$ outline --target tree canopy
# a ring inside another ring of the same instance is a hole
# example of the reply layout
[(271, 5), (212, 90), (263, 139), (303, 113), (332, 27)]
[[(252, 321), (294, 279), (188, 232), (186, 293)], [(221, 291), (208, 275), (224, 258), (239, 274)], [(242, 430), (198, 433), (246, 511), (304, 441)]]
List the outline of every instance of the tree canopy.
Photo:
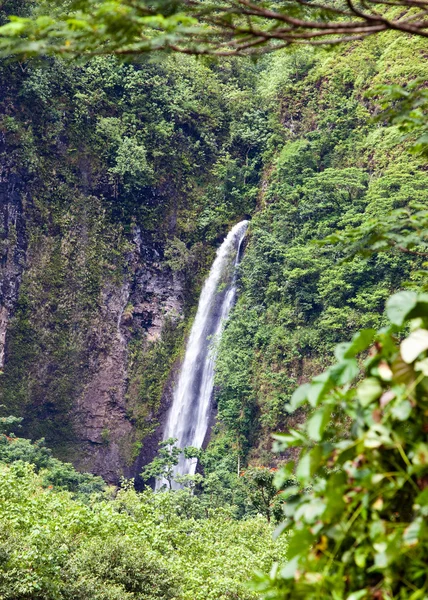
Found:
[(329, 45), (358, 40), (389, 30), (397, 31), (405, 34), (428, 37), (427, 0), (327, 0), (321, 3), (304, 0), (278, 0), (265, 2), (245, 0), (110, 0), (99, 2), (95, 0), (74, 0), (55, 4), (39, 2), (30, 16), (16, 15), (16, 6), (4, 11), (8, 19), (0, 29), (0, 50), (3, 55), (14, 54), (24, 55), (58, 53), (65, 55), (86, 54), (114, 54), (124, 56), (133, 56), (156, 50), (173, 51), (192, 54), (231, 55), (258, 54), (297, 44)]

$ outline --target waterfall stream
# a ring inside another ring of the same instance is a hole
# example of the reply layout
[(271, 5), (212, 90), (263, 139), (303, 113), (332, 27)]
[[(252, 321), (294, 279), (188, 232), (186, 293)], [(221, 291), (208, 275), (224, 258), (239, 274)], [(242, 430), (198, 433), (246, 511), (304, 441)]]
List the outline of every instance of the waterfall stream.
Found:
[[(187, 344), (185, 355), (174, 392), (173, 399), (164, 431), (163, 439), (176, 438), (178, 447), (183, 448), (189, 446), (201, 448), (207, 433), (211, 414), (211, 405), (214, 382), (215, 355), (212, 347), (218, 340), (224, 324), (234, 303), (236, 294), (236, 268), (240, 261), (241, 247), (249, 222), (244, 220), (234, 226), (218, 249), (211, 269), (202, 290), (196, 315)], [(175, 468), (174, 474), (186, 475), (196, 473), (196, 459), (186, 459), (181, 455), (179, 463)]]

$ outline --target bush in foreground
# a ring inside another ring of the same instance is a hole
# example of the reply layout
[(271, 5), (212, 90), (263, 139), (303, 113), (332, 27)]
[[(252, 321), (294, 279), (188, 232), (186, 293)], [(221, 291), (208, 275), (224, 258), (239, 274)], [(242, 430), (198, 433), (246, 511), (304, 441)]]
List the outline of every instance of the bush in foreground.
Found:
[[(420, 600), (428, 598), (428, 529), (427, 525), (428, 505), (428, 295), (407, 291), (392, 296), (387, 303), (387, 313), (392, 325), (378, 331), (367, 329), (356, 334), (351, 343), (339, 345), (336, 350), (337, 364), (296, 390), (289, 410), (307, 404), (312, 412), (304, 425), (286, 435), (276, 435), (278, 448), (303, 447), (296, 470), (297, 484), (283, 491), (286, 518), (277, 532), (289, 532), (288, 562), (282, 567), (274, 568), (269, 577), (260, 575), (253, 587), (267, 598), (314, 600), (329, 597), (335, 600), (380, 600), (393, 599)], [(288, 479), (296, 466), (290, 462), (277, 479)]]

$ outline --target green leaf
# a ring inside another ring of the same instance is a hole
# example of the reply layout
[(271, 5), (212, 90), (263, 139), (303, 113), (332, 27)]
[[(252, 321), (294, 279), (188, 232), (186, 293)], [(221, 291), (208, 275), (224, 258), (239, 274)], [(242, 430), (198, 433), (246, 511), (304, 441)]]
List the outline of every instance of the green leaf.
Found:
[(342, 361), (345, 357), (346, 354), (348, 350), (351, 346), (351, 343), (347, 342), (342, 342), (335, 347), (334, 354), (335, 356), (338, 361)]
[(331, 377), (335, 384), (339, 386), (347, 384), (355, 379), (359, 372), (359, 368), (356, 359), (352, 358), (350, 359), (344, 360), (330, 368)]
[(404, 361), (409, 364), (415, 361), (421, 353), (428, 349), (428, 330), (424, 329), (419, 329), (412, 332), (406, 339), (401, 342), (400, 349), (401, 355)]
[(404, 400), (393, 406), (391, 413), (393, 417), (400, 421), (404, 421), (408, 419), (412, 411), (412, 405), (408, 400)]
[(281, 568), (280, 574), (281, 578), (286, 580), (289, 579), (294, 579), (296, 571), (298, 570), (298, 566), (299, 556), (295, 556), (295, 557), (288, 561), (282, 569)]
[(331, 372), (328, 370), (313, 379), (308, 390), (307, 394), (307, 398), (311, 406), (315, 407), (328, 391), (334, 387), (334, 382), (330, 379)]
[(417, 299), (416, 305), (408, 314), (406, 320), (413, 319), (421, 317), (423, 318), (428, 316), (428, 294), (418, 294)]
[(351, 358), (355, 356), (361, 352), (367, 349), (372, 343), (376, 333), (376, 330), (370, 328), (361, 330), (354, 335), (350, 344), (347, 350), (344, 355), (344, 358)]
[(365, 434), (364, 444), (365, 448), (372, 449), (378, 448), (384, 445), (387, 446), (393, 446), (393, 440), (391, 439), (390, 432), (387, 428), (379, 424), (374, 424)]
[(296, 430), (290, 430), (289, 434), (275, 434), (271, 436), (276, 442), (275, 446), (276, 446), (275, 450), (281, 451), (286, 448), (296, 446), (302, 445), (306, 441), (304, 435), (300, 432)]
[(329, 421), (333, 406), (326, 404), (312, 415), (307, 422), (306, 429), (309, 436), (312, 440), (317, 441), (321, 441), (325, 428)]
[(419, 589), (421, 590), (417, 590), (410, 596), (409, 596), (408, 600), (428, 600), (428, 597), (424, 589)]
[(400, 326), (405, 322), (407, 315), (416, 307), (418, 295), (414, 291), (402, 291), (390, 297), (386, 304), (386, 312), (388, 317), (391, 321), (393, 323)]
[(367, 545), (363, 545), (356, 549), (354, 558), (355, 562), (358, 567), (363, 568), (366, 566), (367, 558), (369, 554), (369, 548)]
[[(308, 529), (294, 529), (292, 534), (289, 539), (287, 554), (291, 562), (295, 557), (301, 557), (305, 558), (310, 548), (314, 541), (314, 537)], [(299, 508), (307, 509), (308, 503), (305, 503), (305, 505)]]
[(285, 500), (291, 496), (296, 495), (300, 488), (297, 484), (295, 485), (289, 486), (279, 492), (280, 498), (283, 500)]
[(288, 529), (291, 523), (291, 521), (287, 519), (286, 519), (279, 524), (274, 531), (272, 535), (273, 535), (273, 539), (276, 540), (284, 531)]
[(428, 465), (428, 444), (420, 442), (416, 447), (414, 451), (413, 459), (412, 460), (413, 464), (418, 466), (427, 467)]
[(403, 541), (406, 546), (415, 546), (419, 543), (419, 539), (423, 530), (424, 526), (424, 522), (422, 517), (418, 517), (406, 528), (403, 534)]
[(286, 407), (288, 412), (294, 412), (298, 408), (306, 401), (308, 392), (311, 386), (308, 382), (304, 384), (299, 386), (293, 393), (288, 407)]
[(311, 459), (309, 453), (305, 453), (300, 459), (296, 470), (296, 474), (297, 478), (305, 483), (310, 479), (311, 475)]
[(29, 20), (25, 19), (17, 18), (16, 20), (9, 22), (4, 25), (0, 26), (0, 36), (18, 36), (25, 32), (29, 24)]
[(346, 600), (360, 600), (368, 595), (368, 591), (367, 589), (363, 589), (354, 592), (347, 596)]
[(395, 384), (405, 384), (407, 385), (413, 381), (415, 373), (412, 367), (408, 364), (402, 360), (401, 356), (397, 355), (394, 361), (392, 362), (391, 367), (393, 374), (393, 380)]
[(394, 533), (392, 537), (390, 536), (385, 540), (378, 542), (374, 543), (373, 546), (376, 551), (375, 557), (374, 558), (375, 566), (381, 569), (383, 569), (392, 564), (398, 557), (401, 553), (401, 540), (398, 533)]
[(379, 380), (373, 377), (368, 377), (370, 378), (365, 379), (358, 385), (357, 390), (357, 396), (362, 406), (368, 406), (372, 402), (381, 396), (383, 390)]
[(385, 536), (385, 524), (383, 521), (377, 520), (376, 521), (372, 521), (372, 522), (369, 527), (369, 532), (370, 538), (373, 542), (374, 541), (381, 539)]
[(415, 363), (414, 367), (416, 371), (420, 372), (426, 377), (428, 377), (428, 358), (426, 358), (422, 360)]
[(296, 469), (296, 477), (304, 483), (308, 483), (313, 476), (316, 472), (321, 462), (322, 458), (322, 448), (318, 445), (313, 448), (309, 451), (302, 455), (300, 459)]
[(415, 505), (424, 506), (428, 506), (428, 487), (427, 487), (419, 494), (418, 495), (415, 500)]

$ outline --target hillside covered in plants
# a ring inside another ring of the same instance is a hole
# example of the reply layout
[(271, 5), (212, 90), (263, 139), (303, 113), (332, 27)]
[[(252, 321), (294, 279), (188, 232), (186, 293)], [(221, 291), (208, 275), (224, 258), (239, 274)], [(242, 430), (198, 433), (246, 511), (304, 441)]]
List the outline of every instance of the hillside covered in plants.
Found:
[(35, 438), (45, 436), (61, 455), (114, 481), (136, 461), (146, 436), (154, 431), (165, 406), (161, 396), (182, 344), (186, 324), (216, 244), (227, 231), (228, 223), (255, 209), (266, 115), (253, 95), (257, 68), (248, 64), (245, 70), (236, 64), (206, 65), (181, 57), (133, 65), (120, 64), (115, 58), (99, 58), (83, 66), (52, 59), (47, 63), (7, 64), (2, 65), (2, 150), (3, 154), (2, 205), (2, 354), (4, 360), (0, 401), (14, 414), (24, 416), (25, 433)]
[(270, 432), (286, 428), (289, 418), (287, 406), (294, 388), (331, 363), (335, 344), (348, 339), (360, 328), (383, 326), (385, 302), (391, 293), (405, 286), (420, 288), (425, 276), (421, 271), (425, 256), (406, 252), (401, 245), (406, 233), (423, 231), (425, 220), (411, 222), (411, 216), (426, 210), (427, 182), (426, 158), (421, 152), (409, 153), (413, 139), (403, 141), (403, 133), (397, 125), (386, 123), (376, 99), (376, 90), (383, 85), (404, 85), (411, 80), (427, 78), (425, 43), (416, 39), (404, 41), (393, 35), (386, 35), (340, 51), (322, 54), (307, 49), (270, 58), (258, 83), (265, 106), (270, 106), (271, 148), (266, 151), (257, 209), (251, 223), (250, 239), (241, 269), (241, 291), (238, 304), (221, 341), (217, 372), (219, 413), (230, 440), (262, 463), (269, 463)]

